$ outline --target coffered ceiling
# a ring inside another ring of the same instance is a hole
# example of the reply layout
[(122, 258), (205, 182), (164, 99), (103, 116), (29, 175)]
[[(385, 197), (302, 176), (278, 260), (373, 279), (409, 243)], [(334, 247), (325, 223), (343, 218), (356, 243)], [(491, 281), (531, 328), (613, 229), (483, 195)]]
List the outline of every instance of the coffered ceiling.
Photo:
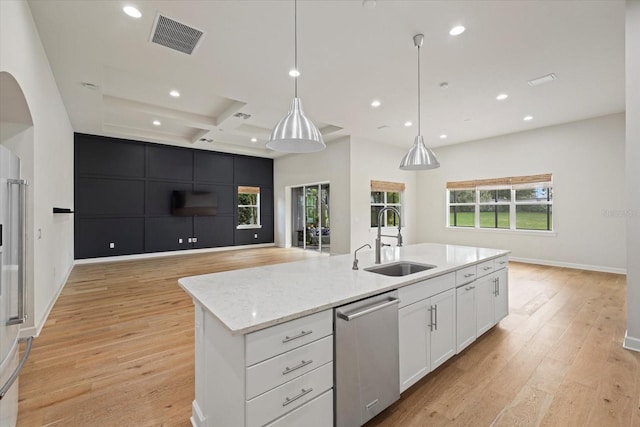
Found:
[[(298, 91), (308, 117), (320, 128), (327, 142), (347, 135), (409, 148), (417, 131), (417, 51), (411, 38), (418, 33), (426, 35), (421, 54), (421, 128), (427, 144), (435, 147), (624, 111), (624, 1), (486, 1), (298, 0)], [(281, 155), (265, 148), (270, 130), (287, 111), (294, 92), (294, 80), (288, 74), (294, 63), (294, 9), (292, 0), (202, 1), (104, 1), (30, 0), (31, 10), (75, 131), (80, 132), (268, 157)], [(190, 55), (151, 41), (159, 14), (204, 33)], [(558, 78), (540, 86), (530, 86), (527, 81), (553, 72)], [(123, 13), (123, 5), (136, 6), (143, 15), (137, 20)], [(448, 33), (454, 25), (464, 25), (467, 31), (455, 37)], [(506, 100), (495, 100), (499, 93), (509, 94)], [(179, 90), (180, 97), (169, 96), (170, 90)], [(377, 109), (370, 105), (374, 99), (382, 103)]]

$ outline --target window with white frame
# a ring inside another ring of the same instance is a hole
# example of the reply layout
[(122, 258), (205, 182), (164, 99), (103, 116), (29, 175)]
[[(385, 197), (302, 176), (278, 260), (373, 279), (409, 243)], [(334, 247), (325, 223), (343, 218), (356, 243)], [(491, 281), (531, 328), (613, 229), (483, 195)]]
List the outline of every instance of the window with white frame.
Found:
[[(386, 207), (394, 207), (402, 214), (402, 202), (405, 185), (401, 183), (382, 181), (377, 181), (371, 180), (370, 208), (371, 214), (371, 227), (374, 228), (378, 227), (378, 219), (381, 210)], [(382, 215), (382, 226), (395, 227), (399, 225), (400, 219), (396, 213), (390, 210), (385, 210)]]
[(551, 174), (536, 175), (467, 181), (447, 182), (447, 227), (464, 227), (490, 229), (553, 231), (553, 191)]
[(238, 186), (238, 223), (237, 228), (257, 228), (261, 227), (260, 222), (260, 187)]

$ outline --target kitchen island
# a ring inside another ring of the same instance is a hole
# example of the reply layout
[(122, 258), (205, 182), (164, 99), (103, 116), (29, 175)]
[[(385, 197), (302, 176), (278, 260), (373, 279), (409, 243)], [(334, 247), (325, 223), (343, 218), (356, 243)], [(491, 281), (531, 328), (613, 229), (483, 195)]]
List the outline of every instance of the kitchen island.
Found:
[[(364, 270), (374, 265), (374, 251), (358, 253), (360, 270), (352, 270), (353, 255), (320, 257), (304, 261), (182, 278), (178, 283), (194, 299), (196, 338), (196, 398), (193, 403), (192, 425), (199, 426), (308, 425), (333, 426), (333, 308), (396, 289), (399, 295), (400, 361), (400, 387), (403, 391), (447, 359), (467, 346), (479, 335), (478, 328), (494, 324), (507, 314), (507, 250), (435, 244), (419, 244), (397, 248), (383, 248), (381, 264), (403, 261), (434, 265), (431, 269), (399, 277), (387, 276)], [(433, 316), (434, 311), (442, 320), (438, 332), (425, 330), (433, 321), (421, 323), (424, 316)]]

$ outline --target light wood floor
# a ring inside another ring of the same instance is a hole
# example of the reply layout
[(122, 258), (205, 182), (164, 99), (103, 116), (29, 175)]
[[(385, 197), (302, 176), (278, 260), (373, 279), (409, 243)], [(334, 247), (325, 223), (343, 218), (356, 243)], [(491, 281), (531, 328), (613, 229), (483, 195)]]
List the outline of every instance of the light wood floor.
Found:
[[(475, 343), (403, 394), (400, 400), (366, 426), (382, 426), (614, 426), (640, 426), (640, 354), (625, 350), (620, 346), (625, 330), (625, 276), (513, 263), (510, 267), (510, 315)], [(314, 255), (294, 249), (267, 248), (169, 257), (149, 260), (81, 265), (75, 267), (40, 336), (34, 342), (32, 353), (20, 379), (19, 415), (18, 426), (188, 426), (194, 391), (193, 305), (177, 284), (178, 277), (297, 260)]]

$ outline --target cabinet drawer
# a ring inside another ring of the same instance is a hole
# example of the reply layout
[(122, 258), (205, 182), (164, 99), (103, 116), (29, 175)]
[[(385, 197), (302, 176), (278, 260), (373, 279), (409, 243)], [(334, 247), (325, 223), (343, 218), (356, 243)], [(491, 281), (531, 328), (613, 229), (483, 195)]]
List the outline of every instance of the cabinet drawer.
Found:
[(248, 401), (246, 405), (246, 423), (247, 427), (262, 426), (311, 400), (329, 390), (333, 387), (333, 363), (331, 362)]
[(490, 260), (477, 264), (476, 268), (477, 276), (477, 277), (481, 277), (490, 274), (494, 269), (494, 260)]
[(287, 427), (294, 426), (317, 427), (333, 427), (333, 391), (329, 390), (317, 398), (287, 414), (281, 418), (267, 425), (266, 427)]
[(494, 269), (497, 270), (508, 267), (508, 255), (507, 255), (494, 259)]
[(256, 363), (332, 334), (333, 330), (333, 319), (331, 310), (330, 309), (274, 326), (266, 329), (251, 333), (246, 336), (246, 366), (250, 366)]
[(399, 307), (403, 307), (455, 287), (455, 280), (454, 273), (450, 273), (445, 275), (429, 279), (403, 287), (398, 289), (398, 296), (400, 300)]
[(477, 275), (476, 269), (476, 265), (471, 265), (473, 266), (466, 267), (460, 270), (456, 271), (455, 283), (456, 287), (471, 282), (475, 280)]
[(333, 336), (328, 336), (317, 341), (305, 345), (247, 368), (246, 383), (247, 386), (246, 393), (247, 398), (250, 399), (283, 383), (298, 377), (331, 361), (333, 357)]

